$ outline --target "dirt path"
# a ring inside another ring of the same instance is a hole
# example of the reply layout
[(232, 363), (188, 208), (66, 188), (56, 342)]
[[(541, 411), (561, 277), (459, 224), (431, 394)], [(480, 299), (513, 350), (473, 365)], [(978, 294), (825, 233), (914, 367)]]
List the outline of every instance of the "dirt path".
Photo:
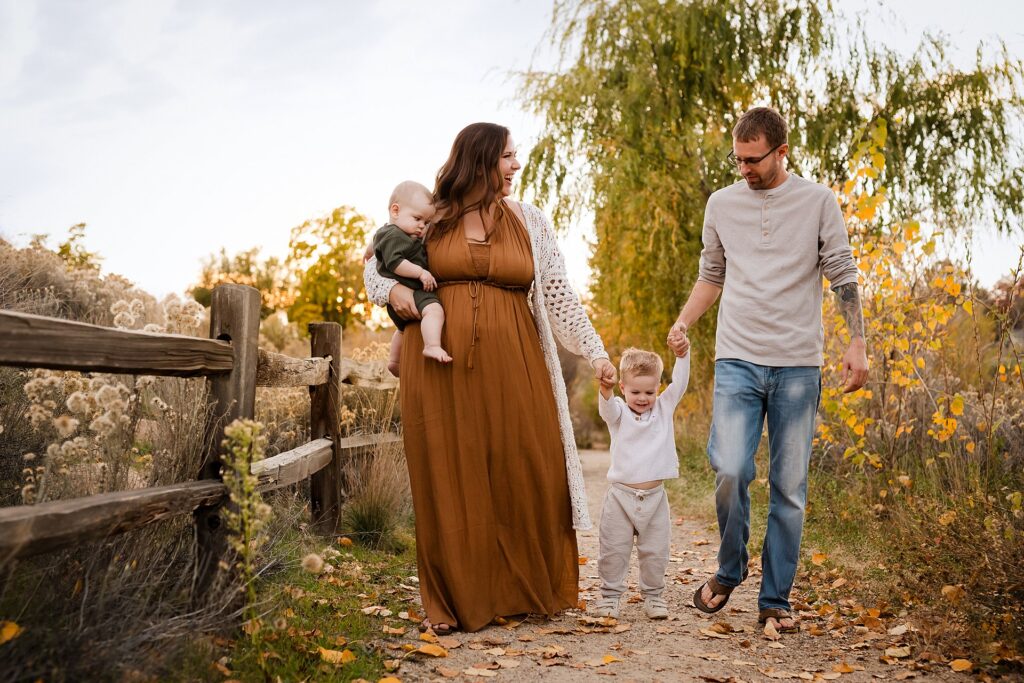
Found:
[[(801, 632), (773, 641), (764, 635), (756, 620), (756, 599), (760, 575), (752, 568), (750, 580), (734, 592), (725, 610), (709, 617), (691, 606), (692, 592), (716, 569), (717, 531), (704, 521), (674, 518), (672, 557), (665, 595), (671, 609), (668, 621), (650, 621), (644, 616), (636, 587), (637, 576), (634, 552), (629, 588), (619, 620), (595, 620), (581, 611), (570, 611), (551, 621), (525, 621), (493, 626), (472, 634), (458, 633), (439, 642), (447, 652), (447, 657), (407, 656), (396, 675), (403, 681), (422, 680), (570, 681), (597, 680), (597, 676), (614, 676), (623, 681), (710, 681), (841, 680), (849, 683), (877, 680), (966, 680), (939, 665), (930, 672), (912, 670), (899, 648), (904, 640), (882, 628), (870, 629), (850, 623), (847, 628), (835, 629), (835, 622), (809, 609), (802, 613)], [(605, 477), (609, 460), (607, 451), (584, 451), (582, 457), (592, 518), (597, 521), (606, 486)], [(580, 567), (581, 600), (592, 602), (599, 596), (597, 571), (598, 539), (596, 528), (579, 534), (580, 555), (588, 560)], [(888, 648), (891, 664), (881, 661)]]

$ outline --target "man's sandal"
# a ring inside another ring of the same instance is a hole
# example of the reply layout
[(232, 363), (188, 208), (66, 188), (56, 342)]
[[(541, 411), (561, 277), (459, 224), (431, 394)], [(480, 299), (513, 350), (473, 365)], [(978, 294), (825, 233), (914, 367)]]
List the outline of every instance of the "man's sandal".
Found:
[[(759, 624), (766, 624), (769, 619), (775, 619), (778, 624), (777, 631), (780, 633), (795, 633), (800, 631), (798, 624), (790, 611), (779, 608), (767, 608), (759, 610), (758, 620)], [(782, 626), (782, 619), (788, 619), (794, 622), (792, 626)]]
[[(705, 613), (715, 613), (722, 609), (727, 603), (731, 594), (735, 587), (721, 585), (713, 576), (697, 589), (693, 596), (693, 605)], [(724, 600), (715, 607), (711, 607), (703, 601), (702, 594), (704, 586), (708, 586), (714, 595), (719, 596), (724, 596)]]

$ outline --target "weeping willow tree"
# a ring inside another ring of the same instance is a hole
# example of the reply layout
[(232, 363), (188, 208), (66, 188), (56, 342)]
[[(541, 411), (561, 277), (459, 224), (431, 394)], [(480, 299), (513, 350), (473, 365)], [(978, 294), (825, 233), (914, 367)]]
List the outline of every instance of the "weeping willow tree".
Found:
[[(777, 107), (790, 124), (790, 169), (810, 179), (834, 185), (847, 181), (847, 159), (879, 118), (888, 122), (884, 171), (875, 181), (888, 195), (889, 218), (914, 215), (954, 231), (983, 221), (1013, 231), (1024, 206), (1021, 136), (1013, 134), (1022, 112), (1022, 63), (1010, 57), (1003, 45), (988, 54), (979, 46), (974, 67), (965, 71), (953, 68), (944, 39), (928, 36), (910, 58), (874, 42), (864, 26), (836, 14), (828, 2), (764, 0), (577, 0), (556, 3), (549, 37), (561, 56), (557, 70), (524, 73), (521, 94), (528, 108), (542, 117), (546, 126), (524, 169), (525, 186), (553, 209), (557, 224), (585, 211), (593, 211), (597, 242), (591, 259), (593, 304), (599, 329), (611, 345), (640, 344), (658, 348), (696, 278), (704, 204), (713, 191), (740, 180), (725, 158), (731, 147), (731, 128), (743, 110), (763, 103)], [(698, 335), (709, 335), (713, 325), (702, 325)]]

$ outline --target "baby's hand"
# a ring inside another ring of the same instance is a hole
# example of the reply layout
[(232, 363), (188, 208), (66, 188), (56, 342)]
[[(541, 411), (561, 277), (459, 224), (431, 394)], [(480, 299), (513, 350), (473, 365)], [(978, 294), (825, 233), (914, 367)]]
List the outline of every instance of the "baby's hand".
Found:
[(424, 269), (419, 277), (420, 281), (422, 282), (424, 291), (435, 291), (437, 284), (435, 278), (430, 272)]

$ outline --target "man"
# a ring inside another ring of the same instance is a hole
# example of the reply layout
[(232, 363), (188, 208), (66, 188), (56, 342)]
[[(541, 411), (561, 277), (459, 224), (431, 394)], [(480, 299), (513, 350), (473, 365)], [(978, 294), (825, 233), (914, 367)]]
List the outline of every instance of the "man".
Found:
[(688, 349), (687, 329), (722, 295), (718, 316), (713, 417), (707, 452), (716, 476), (716, 505), (721, 541), (718, 572), (694, 593), (693, 604), (704, 612), (718, 612), (747, 574), (750, 502), (748, 488), (755, 475), (754, 459), (766, 417), (769, 437), (769, 515), (762, 550), (763, 578), (758, 600), (759, 623), (771, 623), (780, 633), (798, 630), (790, 610), (789, 596), (795, 576), (804, 519), (808, 466), (820, 393), (823, 358), (822, 275), (828, 279), (852, 339), (843, 359), (845, 392), (857, 391), (867, 380), (868, 366), (857, 275), (842, 214), (832, 190), (788, 172), (785, 163), (788, 151), (786, 123), (775, 109), (760, 107), (744, 113), (733, 130), (733, 152), (728, 156), (744, 179), (711, 195), (706, 207), (698, 280), (669, 334), (669, 346), (679, 355)]

